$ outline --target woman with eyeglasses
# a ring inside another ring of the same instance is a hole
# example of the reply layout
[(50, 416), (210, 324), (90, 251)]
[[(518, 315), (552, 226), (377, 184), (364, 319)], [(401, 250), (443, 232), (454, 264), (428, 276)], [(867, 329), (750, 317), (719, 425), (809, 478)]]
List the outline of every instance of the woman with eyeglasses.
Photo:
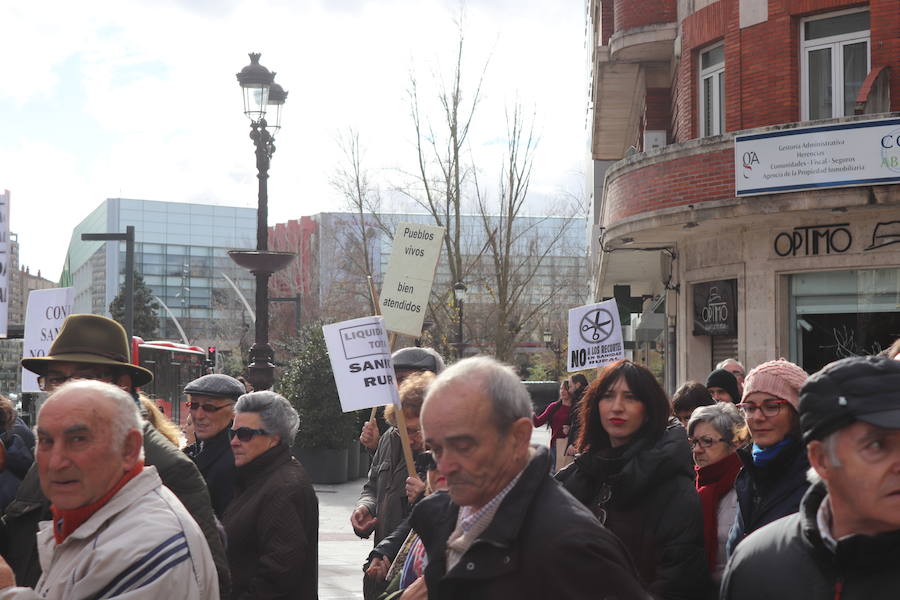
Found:
[(737, 511), (737, 500), (734, 483), (742, 464), (735, 451), (747, 443), (749, 437), (743, 417), (733, 404), (721, 402), (696, 408), (689, 418), (686, 428), (695, 464), (696, 476), (696, 487), (699, 494), (703, 511), (705, 543), (708, 564), (715, 584), (720, 581), (727, 560), (725, 545)]
[(235, 414), (229, 433), (237, 471), (235, 495), (224, 514), (223, 523), (228, 538), (227, 553), (232, 579), (232, 598), (306, 599), (317, 597), (318, 501), (307, 474), (289, 450), (299, 426), (298, 414), (285, 398), (271, 391), (258, 391), (240, 396), (234, 408)]
[(753, 440), (752, 448), (737, 452), (744, 466), (735, 483), (738, 505), (738, 511), (726, 545), (728, 557), (742, 539), (757, 529), (784, 516), (797, 512), (801, 498), (809, 486), (806, 476), (809, 465), (800, 434), (798, 410), (799, 392), (808, 375), (802, 368), (784, 359), (779, 359), (763, 363), (751, 370), (745, 380), (742, 401), (737, 407), (743, 415)]
[(665, 393), (649, 370), (628, 360), (620, 360), (606, 367), (588, 387), (582, 399), (579, 416), (580, 431), (576, 461), (556, 475), (564, 487), (591, 510), (599, 520), (617, 535), (629, 550), (645, 587), (656, 599), (701, 599), (709, 597), (712, 591), (704, 550), (702, 512), (699, 498), (694, 485), (694, 473), (690, 451), (683, 429), (671, 415), (671, 407)]

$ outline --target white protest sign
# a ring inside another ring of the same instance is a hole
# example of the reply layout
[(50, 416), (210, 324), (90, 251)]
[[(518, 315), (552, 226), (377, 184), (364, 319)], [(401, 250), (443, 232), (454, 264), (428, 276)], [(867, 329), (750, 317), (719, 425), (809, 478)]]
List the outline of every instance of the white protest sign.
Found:
[(387, 330), (414, 337), (420, 336), (434, 277), (437, 262), (440, 256), (445, 228), (411, 223), (399, 223), (395, 231), (388, 269), (383, 282), (380, 299), (380, 311), (384, 318)]
[[(74, 299), (74, 287), (30, 291), (26, 312), (23, 351), (23, 358), (29, 358), (47, 356), (50, 348), (61, 328), (64, 320), (71, 312)], [(36, 374), (24, 368), (22, 368), (22, 392), (40, 392)]]
[(603, 302), (569, 309), (568, 342), (569, 357), (567, 363), (567, 370), (571, 372), (603, 366), (624, 357), (624, 347), (621, 324), (616, 302), (613, 298)]
[(400, 404), (383, 317), (378, 316), (361, 318), (323, 326), (323, 332), (343, 412), (391, 404)]

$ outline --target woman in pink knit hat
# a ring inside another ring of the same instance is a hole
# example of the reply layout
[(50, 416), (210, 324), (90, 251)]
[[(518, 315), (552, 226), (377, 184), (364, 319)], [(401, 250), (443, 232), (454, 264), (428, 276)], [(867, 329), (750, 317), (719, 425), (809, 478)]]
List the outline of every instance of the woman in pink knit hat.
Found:
[(784, 359), (779, 359), (760, 364), (746, 376), (741, 403), (737, 405), (744, 417), (753, 440), (752, 446), (737, 452), (744, 466), (734, 484), (739, 506), (726, 547), (728, 556), (742, 539), (760, 527), (797, 511), (802, 497), (809, 485), (806, 476), (809, 465), (800, 434), (798, 411), (799, 392), (808, 375), (802, 368)]

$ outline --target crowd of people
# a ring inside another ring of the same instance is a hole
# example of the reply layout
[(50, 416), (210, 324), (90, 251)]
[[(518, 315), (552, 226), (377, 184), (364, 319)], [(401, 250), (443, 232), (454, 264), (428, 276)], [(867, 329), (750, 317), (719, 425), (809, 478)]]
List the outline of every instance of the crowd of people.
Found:
[[(900, 344), (899, 340), (884, 356), (842, 358), (811, 375), (785, 359), (765, 361), (747, 372), (734, 358), (718, 365), (703, 382), (685, 382), (670, 400), (651, 371), (624, 359), (599, 369), (592, 381), (578, 373), (560, 383), (559, 399), (536, 414), (529, 393), (512, 368), (486, 356), (469, 357), (446, 368), (439, 354), (430, 348), (405, 348), (393, 354), (401, 401), (364, 426), (359, 439), (372, 453), (372, 465), (349, 523), (357, 536), (375, 539), (363, 569), (362, 593), (367, 599), (608, 598), (613, 599), (894, 598), (900, 586)], [(8, 402), (0, 398), (0, 598), (54, 598), (315, 599), (317, 594), (319, 504), (306, 472), (290, 452), (301, 418), (287, 399), (272, 391), (252, 391), (246, 382), (220, 374), (206, 374), (184, 387), (191, 424), (180, 432), (138, 389), (152, 380), (152, 372), (130, 362), (127, 334), (115, 321), (94, 315), (70, 315), (46, 356), (22, 359), (47, 393), (32, 433)], [(550, 428), (550, 448), (531, 445), (534, 426)]]
[[(685, 382), (670, 400), (651, 371), (626, 359), (601, 368), (591, 383), (580, 373), (560, 383), (559, 399), (535, 414), (526, 389), (511, 368), (485, 356), (465, 359), (444, 370), (442, 362), (427, 360), (427, 349), (405, 349), (408, 371), (434, 372), (414, 393), (406, 382), (399, 390), (417, 463), (438, 471), (448, 491), (432, 486), (418, 494), (420, 474), (407, 474), (400, 451), (386, 452), (396, 428), (382, 430), (369, 477), (350, 523), (361, 538), (371, 532), (361, 525), (387, 519), (363, 568), (365, 599), (518, 598), (739, 599), (746, 598), (894, 598), (900, 591), (900, 575), (895, 568), (900, 550), (900, 340), (882, 356), (842, 358), (811, 375), (786, 359), (769, 360), (748, 371), (735, 358), (721, 362), (703, 382)], [(550, 448), (529, 446), (533, 426), (550, 429)], [(372, 443), (380, 430), (372, 422), (364, 428), (360, 441)], [(403, 553), (404, 541), (414, 540), (415, 553)]]

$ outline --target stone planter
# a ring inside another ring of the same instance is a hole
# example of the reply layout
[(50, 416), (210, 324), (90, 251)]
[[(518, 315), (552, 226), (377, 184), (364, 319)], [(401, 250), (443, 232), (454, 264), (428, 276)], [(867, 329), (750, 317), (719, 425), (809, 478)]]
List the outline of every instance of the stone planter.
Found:
[(359, 463), (359, 467), (358, 476), (362, 478), (367, 478), (371, 464), (371, 456), (367, 448), (361, 445), (360, 444)]
[(350, 444), (348, 450), (348, 467), (347, 465), (348, 480), (352, 481), (359, 477), (359, 471), (360, 449), (361, 445), (358, 440), (353, 440)]
[(294, 455), (303, 466), (313, 483), (326, 484), (337, 484), (346, 482), (348, 478), (348, 449), (308, 448), (294, 447)]

